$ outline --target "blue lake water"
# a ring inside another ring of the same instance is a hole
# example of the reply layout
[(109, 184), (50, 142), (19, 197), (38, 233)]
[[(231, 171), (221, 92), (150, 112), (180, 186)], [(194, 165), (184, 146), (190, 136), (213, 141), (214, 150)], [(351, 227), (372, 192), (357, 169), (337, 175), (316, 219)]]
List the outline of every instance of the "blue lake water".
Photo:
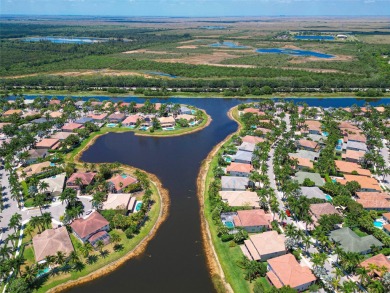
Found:
[(245, 49), (249, 47), (247, 46), (245, 46), (239, 45), (235, 43), (226, 41), (227, 42), (219, 43), (215, 43), (208, 46), (213, 47), (226, 47), (236, 49)]
[(224, 26), (203, 26), (199, 28), (210, 30), (217, 30), (226, 29), (226, 27)]
[(53, 43), (68, 44), (88, 44), (100, 42), (101, 42), (105, 41), (100, 39), (82, 38), (75, 38), (57, 37), (30, 37), (28, 38), (24, 38), (23, 41), (28, 42), (33, 42), (48, 41)]
[(301, 50), (288, 49), (276, 48), (261, 48), (256, 50), (256, 52), (261, 53), (265, 53), (265, 54), (269, 53), (278, 54), (286, 54), (296, 56), (305, 56), (321, 58), (327, 59), (335, 57), (333, 55), (321, 53), (313, 51)]
[(162, 72), (150, 71), (146, 71), (145, 73), (153, 75), (155, 75), (167, 77), (174, 78), (178, 78), (178, 76)]
[(329, 36), (311, 35), (297, 35), (293, 37), (298, 40), (322, 40), (331, 41), (335, 39), (334, 36)]

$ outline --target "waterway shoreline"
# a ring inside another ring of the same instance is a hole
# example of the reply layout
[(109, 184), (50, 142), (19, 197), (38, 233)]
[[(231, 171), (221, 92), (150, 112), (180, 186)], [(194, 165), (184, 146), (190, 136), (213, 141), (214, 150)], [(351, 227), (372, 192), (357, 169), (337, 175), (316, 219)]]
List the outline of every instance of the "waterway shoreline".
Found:
[[(205, 209), (206, 178), (209, 171), (210, 165), (214, 157), (219, 151), (222, 146), (234, 135), (240, 132), (242, 127), (240, 123), (233, 117), (233, 112), (238, 106), (231, 108), (227, 114), (230, 119), (238, 123), (237, 131), (231, 134), (213, 148), (206, 158), (202, 163), (197, 180), (197, 192), (200, 208), (201, 230), (203, 241), (203, 246), (209, 270), (215, 287), (218, 292), (234, 292), (230, 284), (226, 281), (224, 272), (216, 252), (212, 239), (209, 223), (206, 218)], [(221, 291), (222, 288), (217, 287), (216, 282), (220, 282), (223, 286), (224, 291)]]
[[(135, 167), (129, 166), (131, 165), (119, 164), (121, 169), (128, 172), (133, 173), (137, 170), (139, 170), (146, 173), (151, 182), (155, 186), (160, 201), (159, 208), (159, 213), (155, 223), (148, 233), (134, 248), (118, 259), (82, 277), (75, 280), (70, 280), (54, 287), (46, 292), (53, 293), (61, 292), (71, 288), (91, 281), (113, 272), (129, 260), (141, 255), (146, 249), (148, 244), (155, 236), (159, 228), (166, 220), (169, 214), (170, 202), (170, 198), (168, 190), (164, 188), (159, 178), (155, 175)], [(96, 140), (100, 136), (97, 136), (92, 140), (73, 158), (73, 162), (78, 166), (82, 166), (83, 163), (80, 159), (82, 155)], [(100, 165), (105, 163), (99, 163)]]
[(105, 91), (82, 91), (76, 94), (68, 91), (43, 91), (32, 90), (30, 91), (22, 91), (22, 95), (57, 96), (86, 97), (103, 97), (120, 99), (127, 98), (135, 98), (152, 99), (156, 98), (167, 99), (191, 99), (195, 98), (204, 99), (210, 98), (231, 99), (299, 99), (303, 98), (308, 99), (324, 98), (357, 99), (390, 99), (390, 93), (385, 93), (384, 96), (378, 97), (363, 97), (355, 96), (350, 92), (324, 93), (309, 93), (305, 92), (285, 93), (280, 93), (272, 95), (254, 96), (256, 95), (236, 96), (225, 96), (219, 93), (190, 93), (168, 96), (160, 96), (157, 94), (154, 96), (147, 96), (131, 93), (131, 92), (123, 94), (112, 94)]

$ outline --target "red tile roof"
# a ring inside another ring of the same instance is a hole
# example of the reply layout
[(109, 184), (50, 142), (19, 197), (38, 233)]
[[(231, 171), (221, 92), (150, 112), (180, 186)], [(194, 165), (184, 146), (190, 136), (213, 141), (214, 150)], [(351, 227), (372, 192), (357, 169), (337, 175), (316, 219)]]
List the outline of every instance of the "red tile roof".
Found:
[(74, 123), (67, 123), (69, 124), (65, 124), (62, 128), (62, 130), (70, 130), (74, 131), (73, 130), (81, 128), (83, 126), (82, 124)]
[(79, 172), (76, 173), (73, 173), (69, 179), (68, 179), (67, 183), (72, 183), (74, 186), (76, 183), (76, 179), (79, 178), (82, 180), (83, 185), (90, 185), (96, 175), (96, 173), (90, 172), (85, 173)]
[[(370, 269), (370, 264), (372, 264), (378, 266), (379, 268), (383, 267), (387, 268), (387, 271), (390, 272), (390, 261), (386, 256), (382, 254), (379, 254), (367, 259), (360, 263), (360, 266), (367, 268), (365, 269)], [(373, 271), (378, 275), (381, 275), (385, 273), (381, 273), (377, 270)]]
[(59, 142), (59, 139), (51, 138), (46, 138), (36, 144), (36, 148), (52, 148), (56, 146)]
[(344, 185), (348, 182), (350, 182), (355, 181), (359, 183), (362, 189), (371, 189), (379, 191), (381, 191), (381, 188), (378, 182), (375, 178), (365, 176), (353, 175), (348, 174), (344, 174), (345, 181), (344, 179), (336, 179), (337, 181), (338, 182)]
[(131, 115), (127, 117), (122, 123), (123, 124), (128, 124), (132, 123), (134, 124), (136, 123), (138, 119), (142, 119), (141, 116), (137, 115)]
[(314, 149), (318, 147), (318, 144), (316, 142), (308, 140), (302, 139), (301, 138), (298, 142), (300, 146), (307, 148), (311, 148)]
[(264, 138), (253, 136), (247, 135), (242, 138), (242, 142), (246, 142), (255, 144), (260, 143), (265, 141), (265, 139)]
[(112, 183), (117, 191), (121, 190), (126, 187), (137, 182), (137, 179), (134, 178), (130, 176), (128, 176), (125, 178), (122, 177), (122, 175), (118, 175), (106, 181)]
[[(292, 254), (287, 254), (268, 260), (267, 262), (272, 268), (273, 272), (279, 281), (274, 283), (275, 287), (280, 288), (280, 285), (289, 286), (295, 288), (308, 283), (313, 282), (317, 279), (316, 278), (308, 267), (304, 267), (300, 265)], [(274, 281), (270, 278), (272, 283)]]
[(271, 219), (269, 215), (266, 215), (264, 211), (260, 209), (256, 209), (254, 210), (243, 210), (237, 211), (237, 216), (234, 216), (233, 219), (235, 226), (241, 227), (260, 226), (266, 226), (270, 227), (270, 223)]
[(342, 154), (342, 158), (344, 159), (348, 159), (359, 160), (364, 157), (365, 153), (366, 152), (360, 151), (356, 151), (347, 149), (345, 154)]
[(381, 209), (390, 209), (390, 197), (387, 193), (375, 192), (357, 192), (356, 194), (358, 197), (357, 202), (361, 204), (362, 204), (363, 208), (370, 209), (370, 208)]
[(107, 116), (109, 114), (105, 113), (99, 114), (92, 114), (94, 113), (90, 114), (87, 116), (95, 120), (104, 120)]
[(229, 172), (236, 172), (249, 173), (253, 170), (253, 166), (249, 164), (242, 163), (238, 163), (232, 162), (228, 167), (227, 165), (226, 171)]
[(73, 230), (79, 237), (84, 238), (89, 235), (93, 233), (95, 233), (106, 226), (110, 224), (109, 223), (102, 215), (97, 212), (93, 212), (89, 217), (85, 219), (81, 218), (74, 220), (71, 225), (70, 225)]
[(364, 169), (358, 164), (353, 162), (348, 162), (339, 160), (335, 160), (335, 163), (336, 167), (340, 172), (345, 173), (351, 173), (354, 171), (355, 171), (360, 175), (367, 176), (371, 176), (371, 174), (370, 170)]

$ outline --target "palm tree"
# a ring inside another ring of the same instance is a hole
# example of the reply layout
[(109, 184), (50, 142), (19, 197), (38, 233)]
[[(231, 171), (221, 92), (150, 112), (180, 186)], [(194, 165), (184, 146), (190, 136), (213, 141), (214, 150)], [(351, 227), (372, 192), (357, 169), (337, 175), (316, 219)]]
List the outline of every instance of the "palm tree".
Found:
[(358, 288), (357, 284), (353, 281), (348, 280), (350, 281), (345, 281), (342, 286), (342, 288), (343, 292), (348, 293), (353, 293), (357, 291), (358, 289)]
[(50, 226), (52, 222), (52, 217), (50, 212), (47, 212), (43, 213), (43, 214), (41, 218), (42, 223), (44, 228), (50, 228)]
[(51, 255), (47, 255), (49, 256), (46, 256), (45, 260), (47, 265), (50, 266), (51, 266), (51, 265), (56, 263), (56, 256)]
[(68, 261), (71, 265), (75, 265), (76, 263), (80, 262), (80, 261), (79, 257), (75, 251), (73, 251), (69, 254)]
[(305, 251), (307, 252), (309, 247), (310, 247), (311, 243), (311, 237), (309, 236), (304, 236), (302, 239), (302, 243), (303, 243), (305, 247)]
[(34, 266), (30, 266), (26, 265), (24, 269), (23, 277), (27, 282), (27, 283), (31, 284), (35, 280), (36, 276), (38, 273), (37, 267), (33, 265)]
[(366, 286), (370, 281), (370, 277), (368, 271), (364, 266), (357, 268), (356, 272), (360, 278), (360, 281), (363, 286)]
[(20, 214), (16, 213), (11, 216), (8, 226), (14, 229), (15, 233), (20, 229), (22, 217)]
[(49, 186), (49, 184), (48, 183), (44, 181), (40, 181), (39, 184), (38, 188), (40, 192), (44, 192), (48, 190)]
[(64, 253), (60, 251), (58, 251), (56, 255), (56, 264), (60, 265), (60, 266), (64, 264), (66, 257)]
[(75, 184), (79, 186), (80, 190), (82, 189), (83, 185), (83, 183), (82, 178), (78, 177), (75, 179)]
[(88, 242), (86, 243), (80, 247), (80, 251), (84, 258), (87, 258), (93, 250), (93, 246)]
[(33, 201), (35, 206), (38, 206), (41, 214), (42, 216), (43, 212), (42, 214), (42, 208), (46, 203), (46, 196), (44, 194), (40, 193), (39, 193), (34, 197)]
[(114, 232), (112, 233), (111, 234), (111, 241), (115, 244), (120, 242), (121, 240), (121, 239), (120, 235), (115, 232)]
[(101, 254), (104, 246), (104, 242), (102, 240), (98, 240), (100, 241), (97, 241), (96, 246), (98, 249)]

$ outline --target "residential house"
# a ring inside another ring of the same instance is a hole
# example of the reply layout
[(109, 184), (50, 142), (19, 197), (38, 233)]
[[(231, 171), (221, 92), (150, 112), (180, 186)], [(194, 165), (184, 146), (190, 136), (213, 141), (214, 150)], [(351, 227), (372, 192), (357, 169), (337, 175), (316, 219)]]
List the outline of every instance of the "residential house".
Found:
[(195, 120), (195, 116), (193, 115), (185, 114), (181, 114), (176, 116), (176, 120), (184, 119), (185, 120), (189, 122), (190, 121), (191, 121)]
[(38, 160), (40, 159), (44, 159), (48, 154), (48, 150), (46, 149), (32, 149), (27, 151), (28, 155), (28, 157), (26, 160), (26, 164), (29, 164), (27, 165), (34, 163)]
[(312, 134), (316, 134), (320, 135), (322, 133), (321, 122), (320, 122), (316, 120), (307, 120), (306, 119), (305, 124), (309, 133)]
[(93, 119), (93, 122), (101, 123), (105, 121), (108, 115), (107, 113), (98, 113), (100, 114), (94, 113), (92, 113), (87, 116)]
[(270, 282), (274, 286), (279, 289), (285, 286), (289, 286), (294, 289), (300, 292), (307, 290), (311, 285), (315, 283), (316, 279), (314, 275), (308, 267), (302, 266), (296, 261), (295, 257), (291, 254), (288, 254), (267, 260), (268, 268), (267, 277)]
[(77, 133), (67, 132), (63, 131), (61, 132), (57, 132), (53, 134), (50, 138), (52, 139), (56, 139), (60, 141), (63, 141), (67, 139), (70, 135), (76, 135), (77, 137)]
[(314, 167), (313, 162), (309, 159), (297, 157), (290, 157), (291, 159), (295, 159), (297, 164), (297, 168), (298, 170), (313, 169)]
[(375, 178), (371, 177), (355, 175), (348, 174), (344, 174), (344, 179), (337, 178), (336, 181), (343, 185), (344, 185), (348, 182), (356, 181), (361, 187), (359, 191), (364, 192), (379, 192), (382, 190), (378, 182)]
[(226, 169), (227, 174), (232, 175), (230, 176), (245, 177), (249, 177), (250, 175), (253, 170), (253, 166), (249, 164), (232, 162)]
[(38, 118), (31, 121), (31, 123), (38, 124), (40, 124), (48, 122), (49, 120), (43, 117), (39, 118)]
[(46, 172), (49, 167), (50, 169), (51, 164), (49, 161), (45, 161), (45, 162), (34, 164), (31, 165), (23, 169), (19, 176), (22, 176), (23, 178), (23, 173), (25, 174), (25, 178), (32, 177), (30, 176), (42, 174)]
[(103, 241), (104, 244), (108, 244), (110, 240), (110, 235), (106, 232), (109, 231), (109, 223), (102, 215), (95, 211), (95, 212), (91, 213), (87, 218), (79, 218), (73, 221), (70, 225), (73, 231), (73, 233), (81, 242), (86, 243), (88, 242), (95, 247), (98, 241)]
[(316, 143), (316, 142), (304, 139), (300, 139), (297, 143), (298, 148), (309, 151), (313, 151), (312, 152), (318, 151), (319, 147), (318, 143)]
[(339, 160), (335, 160), (335, 163), (337, 171), (347, 174), (351, 174), (356, 172), (358, 175), (367, 176), (371, 176), (371, 174), (370, 170), (364, 169), (358, 164), (353, 162), (348, 162)]
[(327, 200), (326, 196), (322, 190), (315, 186), (316, 187), (307, 187), (303, 186), (301, 187), (300, 188), (300, 194), (310, 199), (313, 198), (321, 199), (323, 200)]
[(117, 112), (119, 113), (114, 113), (108, 116), (107, 119), (110, 121), (108, 122), (114, 123), (118, 123), (122, 122), (125, 118), (125, 114), (121, 113)]
[(328, 138), (322, 135), (314, 134), (308, 134), (307, 137), (311, 140), (318, 143), (320, 145), (325, 145), (327, 139)]
[(243, 245), (239, 245), (245, 256), (247, 256), (250, 260), (263, 261), (261, 262), (286, 254), (285, 237), (283, 234), (279, 234), (275, 231), (269, 231), (258, 234), (250, 235), (249, 239), (245, 240)]
[(89, 117), (82, 117), (76, 120), (75, 121), (76, 124), (84, 124), (88, 122), (93, 122), (93, 118)]
[(67, 132), (73, 132), (77, 129), (79, 129), (83, 127), (83, 124), (77, 123), (67, 123), (69, 124), (65, 124), (62, 128), (61, 127), (62, 131)]
[(4, 126), (13, 124), (11, 123), (0, 123), (0, 132), (2, 132), (4, 127)]
[[(49, 195), (54, 196), (52, 197), (58, 196), (61, 194), (64, 188), (66, 176), (65, 172), (61, 174), (59, 174), (40, 180), (40, 182), (43, 182), (48, 184), (48, 188), (47, 189), (42, 192), (44, 192)], [(38, 183), (38, 187), (39, 189), (39, 185)]]
[(304, 150), (299, 150), (295, 153), (289, 153), (290, 158), (291, 157), (300, 158), (309, 159), (309, 160), (314, 162), (315, 161), (319, 158), (319, 152), (315, 152)]
[(176, 125), (176, 121), (175, 120), (172, 116), (167, 116), (169, 117), (159, 117), (158, 119), (162, 128), (169, 127), (174, 127)]
[(366, 136), (364, 134), (360, 133), (348, 133), (348, 134), (345, 138), (344, 136), (344, 141), (350, 141), (355, 142), (366, 143), (367, 141)]
[(103, 202), (102, 209), (105, 210), (120, 210), (131, 211), (133, 210), (136, 203), (136, 198), (132, 197), (130, 193), (110, 193), (107, 195), (107, 199)]
[(75, 172), (77, 173), (73, 173), (67, 181), (66, 183), (66, 187), (71, 188), (78, 190), (80, 190), (80, 188), (92, 184), (97, 173), (91, 172)]
[(59, 252), (65, 253), (65, 256), (69, 256), (70, 253), (74, 251), (72, 243), (65, 226), (63, 226), (55, 229), (48, 229), (39, 234), (35, 235), (32, 240), (33, 244), (35, 260), (39, 263), (43, 263), (46, 262), (46, 257), (51, 256), (55, 256)]
[(313, 221), (313, 225), (316, 226), (318, 225), (318, 222), (320, 218), (324, 215), (331, 215), (336, 214), (340, 215), (340, 214), (335, 208), (332, 204), (328, 203), (319, 203), (315, 204), (311, 204), (309, 210), (311, 217)]
[(23, 110), (17, 109), (12, 109), (5, 111), (3, 114), (4, 117), (8, 117), (15, 114), (19, 116), (21, 116), (23, 112), (21, 111)]
[(234, 227), (241, 227), (250, 233), (256, 233), (267, 230), (271, 229), (271, 225), (272, 217), (270, 214), (266, 214), (263, 209), (257, 209), (253, 210), (241, 210), (237, 211), (235, 216), (233, 217)]
[(244, 142), (242, 142), (242, 143), (238, 148), (239, 151), (244, 151), (253, 153), (254, 149), (255, 151), (256, 146), (255, 144)]
[(51, 101), (50, 99), (49, 105), (60, 105), (61, 103), (61, 101), (56, 99), (52, 99)]
[(373, 246), (380, 248), (384, 245), (372, 235), (360, 237), (348, 227), (345, 227), (340, 229), (336, 230), (330, 232), (329, 239), (336, 243), (338, 243), (345, 252), (353, 252), (357, 253), (364, 254), (370, 253)]
[(366, 152), (362, 151), (347, 150), (345, 151), (347, 152), (342, 154), (342, 159), (348, 162), (350, 162), (359, 163), (363, 158)]
[(299, 184), (303, 184), (304, 180), (307, 178), (314, 182), (315, 186), (321, 187), (322, 186), (325, 184), (324, 180), (322, 179), (320, 174), (316, 173), (305, 172), (303, 171), (298, 171), (293, 179), (298, 181)]
[(229, 206), (234, 207), (245, 207), (260, 208), (259, 199), (259, 198), (256, 192), (246, 191), (220, 191), (219, 194), (224, 202), (226, 202)]
[(252, 152), (242, 151), (237, 151), (237, 153), (236, 154), (232, 156), (232, 161), (238, 163), (245, 163), (250, 164), (252, 162), (252, 158), (253, 154)]
[(245, 191), (248, 187), (249, 183), (249, 179), (245, 177), (229, 176), (222, 176), (221, 178), (221, 182), (222, 190), (225, 191)]
[(126, 127), (134, 126), (138, 123), (137, 122), (142, 120), (142, 117), (138, 115), (131, 115), (129, 116), (122, 121), (122, 125)]
[(180, 114), (187, 114), (191, 115), (192, 114), (192, 110), (186, 106), (182, 105), (181, 104), (180, 110)]
[(390, 198), (389, 194), (382, 192), (358, 192), (356, 193), (357, 197), (356, 201), (362, 205), (364, 209), (369, 210), (382, 210), (390, 211)]
[(109, 190), (114, 193), (122, 193), (126, 187), (127, 187), (132, 184), (134, 184), (138, 182), (137, 179), (130, 176), (124, 174), (120, 175), (118, 174), (107, 181), (109, 186)]
[(45, 138), (39, 142), (35, 144), (35, 148), (38, 149), (54, 149), (58, 148), (58, 147), (60, 143), (59, 139), (51, 138)]
[(265, 139), (260, 137), (248, 135), (247, 135), (242, 138), (242, 142), (245, 142), (255, 144), (261, 143), (265, 141)]
[(346, 144), (346, 149), (348, 150), (359, 151), (366, 152), (368, 151), (366, 143), (354, 141), (348, 140), (348, 142)]
[(272, 130), (265, 128), (261, 127), (257, 127), (256, 131), (257, 129), (257, 131), (262, 133), (261, 134), (260, 136), (263, 138), (265, 138), (267, 134), (267, 133), (271, 133), (272, 131)]
[[(374, 256), (367, 259), (360, 263), (360, 266), (366, 268), (367, 270), (371, 270), (371, 268), (373, 265), (380, 269), (378, 271), (378, 269), (374, 269), (370, 274), (371, 277), (383, 277), (386, 271), (384, 270), (387, 270), (387, 272), (390, 272), (390, 259), (386, 256), (383, 254), (379, 254)], [(384, 268), (382, 272), (381, 268)]]
[(49, 115), (51, 118), (58, 118), (62, 117), (63, 113), (60, 111), (52, 111), (54, 112), (50, 112)]

